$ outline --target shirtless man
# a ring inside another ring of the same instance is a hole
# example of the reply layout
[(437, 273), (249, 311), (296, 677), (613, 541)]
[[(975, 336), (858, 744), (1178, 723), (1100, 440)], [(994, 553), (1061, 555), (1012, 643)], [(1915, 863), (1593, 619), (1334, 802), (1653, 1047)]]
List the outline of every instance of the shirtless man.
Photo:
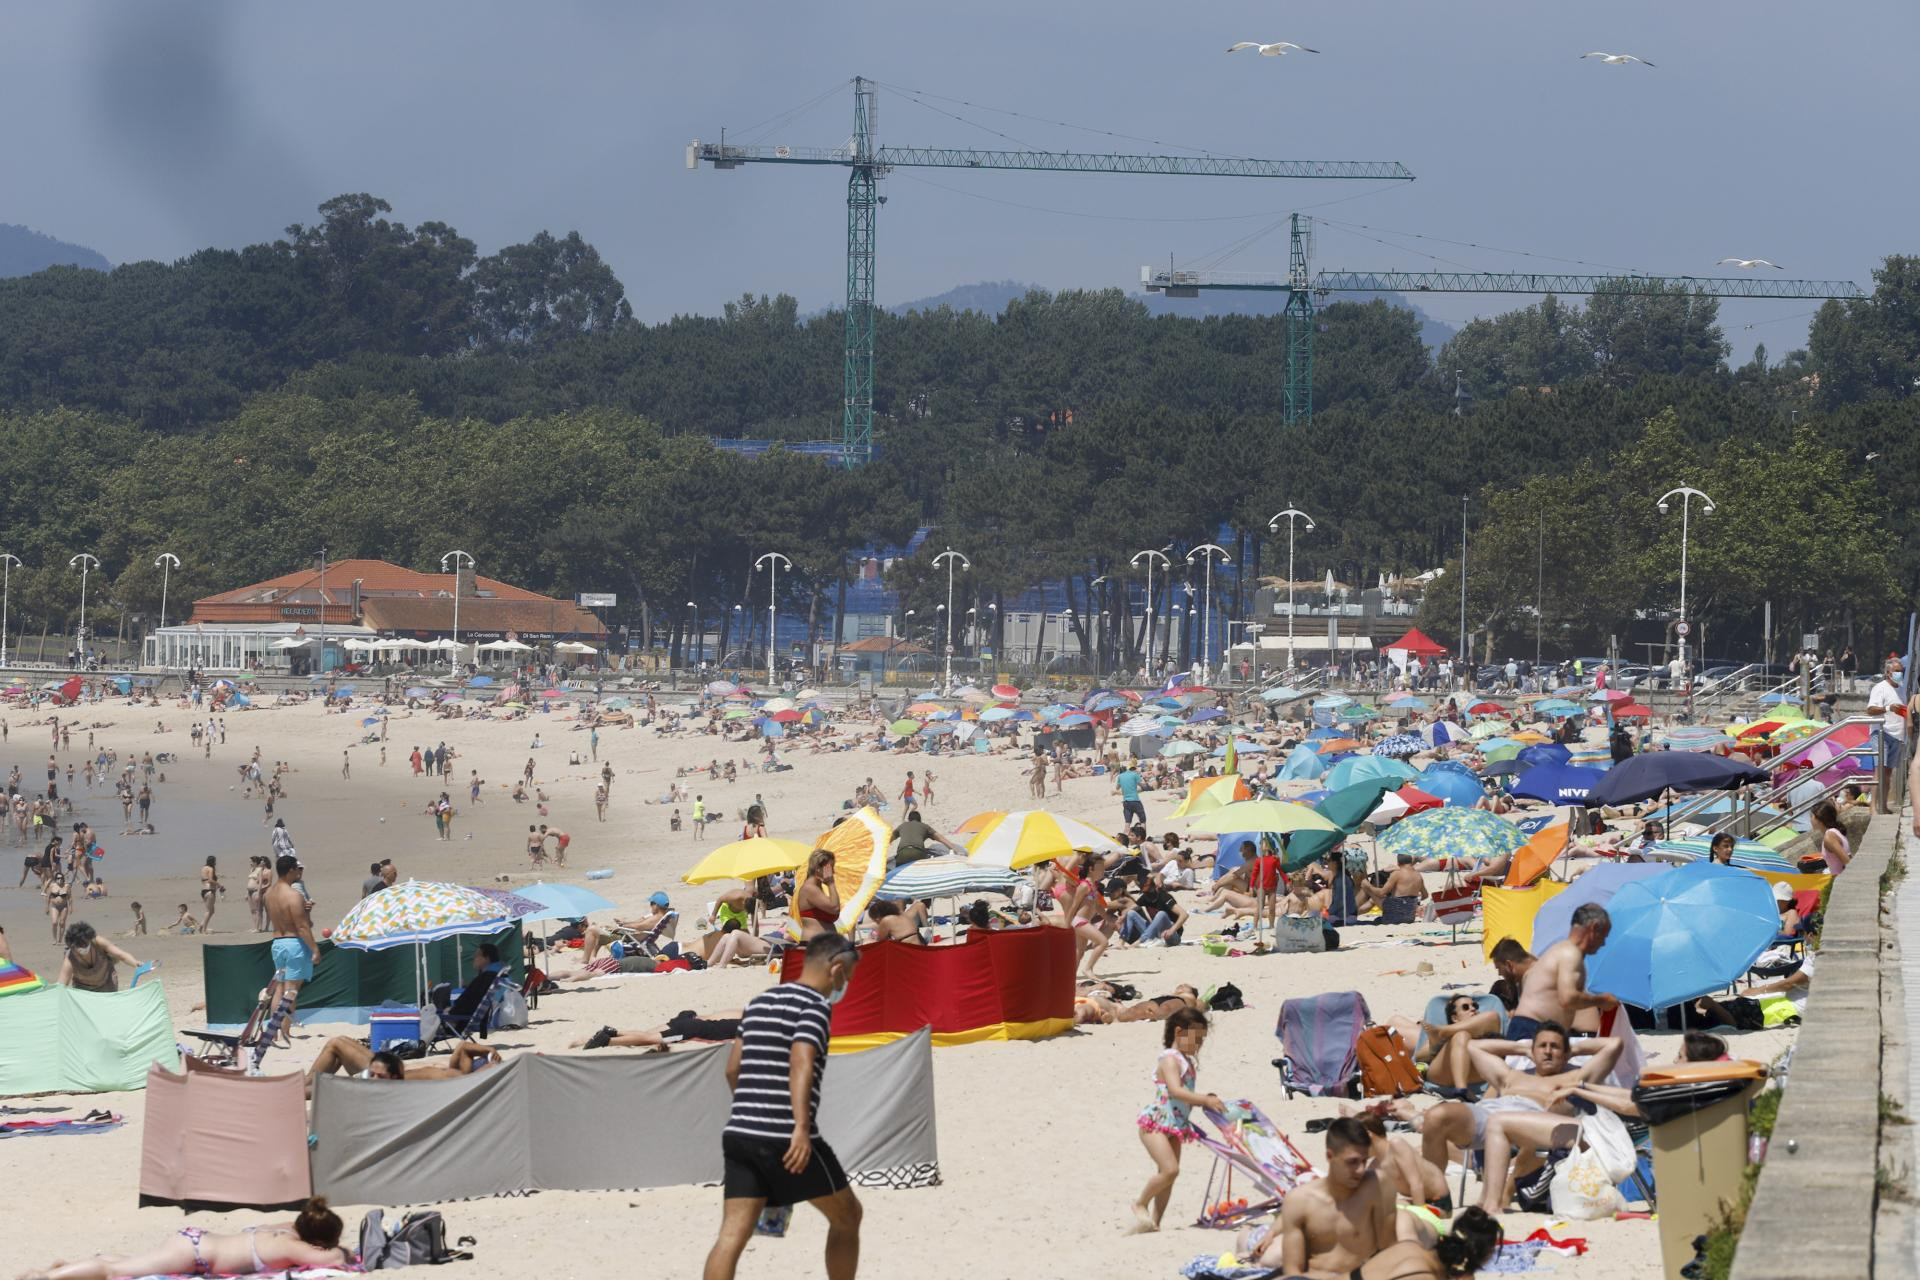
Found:
[(643, 936), (657, 935), (659, 941), (663, 943), (673, 937), (674, 928), (666, 922), (673, 914), (668, 896), (663, 891), (657, 891), (649, 897), (650, 914), (636, 920), (615, 920), (613, 927), (603, 931), (599, 926), (588, 926), (582, 936), (583, 945), (580, 957), (583, 966), (592, 963), (602, 944), (611, 940), (611, 935), (618, 929), (626, 929)]
[(1343, 1117), (1331, 1121), (1326, 1133), (1327, 1176), (1295, 1187), (1284, 1199), (1275, 1239), (1269, 1239), (1259, 1258), (1260, 1265), (1280, 1268), (1281, 1274), (1317, 1280), (1349, 1280), (1366, 1260), (1397, 1239), (1395, 1192), (1370, 1165), (1370, 1134), (1357, 1118)]
[(321, 954), (313, 935), (306, 898), (295, 886), (300, 877), (300, 861), (293, 855), (281, 854), (275, 864), (277, 879), (265, 895), (266, 912), (275, 936), (270, 948), (275, 970), (270, 998), (274, 1010), (254, 1045), (249, 1075), (261, 1075), (261, 1062), (284, 1024), (291, 1018), (300, 988), (311, 978)]
[(543, 839), (550, 838), (555, 842), (553, 858), (556, 866), (566, 867), (566, 852), (571, 840), (570, 834), (556, 826), (541, 824), (540, 829)]
[[(1516, 1177), (1539, 1166), (1533, 1145), (1566, 1145), (1557, 1130), (1578, 1123), (1568, 1099), (1574, 1089), (1607, 1077), (1624, 1047), (1617, 1037), (1571, 1042), (1565, 1026), (1549, 1020), (1533, 1029), (1530, 1045), (1491, 1039), (1469, 1042), (1467, 1051), (1475, 1072), (1492, 1086), (1493, 1095), (1477, 1103), (1444, 1102), (1418, 1117), (1424, 1160), (1444, 1170), (1450, 1146), (1468, 1150), (1484, 1146), (1486, 1174), (1481, 1208), (1504, 1204), (1508, 1186), (1508, 1163), (1513, 1162)], [(1532, 1070), (1519, 1070), (1507, 1065), (1506, 1055), (1529, 1056)], [(1570, 1060), (1576, 1050), (1591, 1055), (1582, 1067), (1570, 1070)]]
[(526, 840), (526, 849), (532, 869), (538, 870), (545, 862), (545, 835), (534, 825), (530, 823)]
[(410, 1081), (451, 1079), (503, 1061), (500, 1049), (469, 1041), (457, 1043), (446, 1066), (418, 1063), (408, 1069), (395, 1054), (385, 1051), (376, 1052), (352, 1037), (336, 1036), (330, 1038), (307, 1073), (307, 1094), (311, 1096), (314, 1082), (319, 1076), (335, 1072), (345, 1072), (350, 1075), (364, 1075), (368, 1078)]
[[(1404, 914), (1405, 919), (1410, 921), (1416, 917), (1420, 903), (1428, 899), (1429, 895), (1423, 875), (1414, 867), (1415, 859), (1411, 853), (1402, 852), (1398, 855), (1396, 867), (1381, 886), (1377, 889), (1364, 879), (1358, 882), (1363, 899), (1380, 904), (1384, 914)], [(1396, 900), (1403, 904), (1390, 913), (1387, 904)]]
[(1510, 1040), (1524, 1042), (1532, 1036), (1534, 1029), (1548, 1021), (1569, 1027), (1577, 1014), (1586, 1009), (1612, 1010), (1619, 1003), (1614, 997), (1586, 990), (1586, 958), (1603, 949), (1610, 930), (1610, 918), (1604, 906), (1589, 902), (1574, 909), (1567, 938), (1550, 946), (1527, 971), (1521, 985), (1519, 1002), (1508, 1023), (1507, 1034)]

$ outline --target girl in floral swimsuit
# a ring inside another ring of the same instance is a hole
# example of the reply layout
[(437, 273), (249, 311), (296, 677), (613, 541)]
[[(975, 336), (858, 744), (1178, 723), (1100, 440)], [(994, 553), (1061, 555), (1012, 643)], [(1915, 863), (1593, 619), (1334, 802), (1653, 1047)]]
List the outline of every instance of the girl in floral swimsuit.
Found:
[(1178, 1177), (1181, 1145), (1197, 1136), (1189, 1117), (1192, 1106), (1221, 1111), (1225, 1106), (1217, 1095), (1196, 1092), (1197, 1058), (1210, 1026), (1206, 1015), (1193, 1007), (1175, 1010), (1164, 1024), (1163, 1051), (1156, 1062), (1154, 1100), (1139, 1113), (1136, 1123), (1144, 1146), (1155, 1163), (1155, 1170), (1132, 1207), (1135, 1220), (1128, 1233), (1157, 1231)]

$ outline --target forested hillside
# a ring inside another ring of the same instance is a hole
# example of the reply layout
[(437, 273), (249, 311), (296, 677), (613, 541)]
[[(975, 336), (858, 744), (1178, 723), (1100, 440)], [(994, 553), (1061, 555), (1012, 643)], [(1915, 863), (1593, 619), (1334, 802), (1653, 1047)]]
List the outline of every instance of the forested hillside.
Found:
[[(791, 297), (743, 298), (716, 316), (636, 323), (621, 283), (579, 235), (544, 235), (484, 258), (448, 224), (392, 222), (384, 201), (340, 196), (275, 243), (99, 272), (61, 266), (0, 284), (0, 547), (26, 561), (13, 580), (14, 627), (62, 626), (78, 599), (68, 558), (91, 550), (111, 585), (88, 609), (99, 627), (158, 609), (157, 552), (179, 554), (174, 601), (286, 570), (319, 550), (427, 565), (452, 545), (472, 551), (484, 572), (546, 589), (618, 589), (627, 620), (676, 627), (692, 599), (709, 613), (741, 599), (751, 558), (770, 547), (792, 555), (794, 605), (831, 600), (853, 548), (937, 522), (940, 542), (967, 549), (983, 601), (1048, 577), (1085, 585), (1142, 547), (1207, 542), (1225, 521), (1249, 568), (1275, 571), (1265, 521), (1291, 501), (1318, 519), (1309, 562), (1350, 582), (1438, 566), (1458, 553), (1462, 496), (1473, 496), (1475, 626), (1530, 637), (1536, 551), (1551, 557), (1549, 623), (1566, 644), (1586, 644), (1673, 596), (1679, 524), (1653, 512), (1660, 491), (1689, 482), (1713, 492), (1721, 512), (1692, 528), (1694, 611), (1725, 634), (1756, 626), (1761, 601), (1809, 624), (1889, 623), (1920, 586), (1914, 511), (1920, 508), (1920, 260), (1888, 257), (1869, 301), (1823, 308), (1806, 351), (1729, 370), (1713, 300), (1683, 295), (1543, 303), (1460, 331), (1435, 362), (1411, 312), (1375, 302), (1324, 308), (1311, 427), (1281, 424), (1284, 323), (1278, 316), (1157, 317), (1118, 291), (1026, 295), (997, 316), (940, 309), (879, 318), (877, 463), (851, 473), (781, 451), (753, 460), (714, 450), (708, 437), (835, 438), (840, 425), (842, 317), (801, 319)], [(1464, 417), (1452, 414), (1455, 368), (1475, 398)]]

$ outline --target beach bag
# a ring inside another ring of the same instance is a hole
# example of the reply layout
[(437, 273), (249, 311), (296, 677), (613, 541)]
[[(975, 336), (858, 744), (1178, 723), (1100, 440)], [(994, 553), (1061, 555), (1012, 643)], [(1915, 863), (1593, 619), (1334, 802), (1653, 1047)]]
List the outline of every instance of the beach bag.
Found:
[(1579, 1220), (1611, 1219), (1626, 1204), (1616, 1185), (1638, 1169), (1638, 1156), (1622, 1118), (1608, 1110), (1582, 1116), (1577, 1149), (1557, 1166), (1549, 1186), (1549, 1204), (1553, 1215)]
[(1279, 917), (1276, 923), (1273, 951), (1279, 953), (1320, 952), (1327, 949), (1321, 918), (1311, 915), (1288, 915)]
[(1231, 983), (1224, 983), (1214, 990), (1207, 1000), (1208, 1008), (1214, 1011), (1232, 1011), (1244, 1009), (1245, 1005), (1243, 993), (1237, 986)]
[(1361, 1032), (1356, 1042), (1356, 1052), (1360, 1068), (1362, 1089), (1365, 1096), (1401, 1097), (1421, 1092), (1422, 1078), (1407, 1048), (1398, 1033), (1390, 1027), (1372, 1026)]
[[(360, 1255), (362, 1268), (369, 1271), (419, 1265), (437, 1265), (453, 1261), (471, 1259), (472, 1253), (450, 1249), (447, 1244), (444, 1218), (440, 1212), (429, 1210), (409, 1213), (388, 1232), (381, 1209), (368, 1211), (360, 1227)], [(473, 1244), (472, 1237), (462, 1237), (460, 1244)]]
[(514, 1029), (523, 1029), (527, 1027), (529, 1019), (528, 1001), (521, 988), (508, 986), (495, 1011), (489, 1024), (489, 1030)]

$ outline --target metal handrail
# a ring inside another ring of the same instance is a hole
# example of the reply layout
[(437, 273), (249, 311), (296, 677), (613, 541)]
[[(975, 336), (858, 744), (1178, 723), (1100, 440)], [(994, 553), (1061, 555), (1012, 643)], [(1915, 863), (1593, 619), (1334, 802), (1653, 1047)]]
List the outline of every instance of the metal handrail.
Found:
[(1697, 722), (1702, 712), (1720, 703), (1731, 693), (1744, 692), (1746, 682), (1758, 670), (1760, 665), (1749, 663), (1718, 679), (1697, 684), (1694, 688), (1692, 701), (1694, 716)]
[[(1822, 800), (1832, 798), (1848, 785), (1874, 786), (1874, 772), (1848, 775), (1837, 781), (1822, 785), (1819, 793), (1798, 803), (1782, 803), (1788, 788), (1778, 777), (1788, 757), (1805, 752), (1849, 725), (1876, 725), (1876, 717), (1862, 715), (1846, 717), (1806, 737), (1783, 744), (1780, 754), (1765, 767), (1773, 779), (1766, 790), (1766, 802), (1783, 811), (1779, 817), (1769, 815), (1756, 820), (1751, 807), (1743, 806), (1703, 824), (1710, 834), (1745, 825), (1750, 835), (1763, 834), (1794, 822)], [(1670, 805), (1664, 820), (1669, 832), (1675, 824), (1688, 821), (1721, 797), (1721, 793), (1707, 792)], [(1856, 758), (1874, 761), (1878, 753), (1872, 737), (1856, 747), (1851, 747), (1817, 768), (1816, 772), (1833, 767), (1835, 761)], [(1758, 785), (1742, 789), (1743, 799), (1754, 800)]]

